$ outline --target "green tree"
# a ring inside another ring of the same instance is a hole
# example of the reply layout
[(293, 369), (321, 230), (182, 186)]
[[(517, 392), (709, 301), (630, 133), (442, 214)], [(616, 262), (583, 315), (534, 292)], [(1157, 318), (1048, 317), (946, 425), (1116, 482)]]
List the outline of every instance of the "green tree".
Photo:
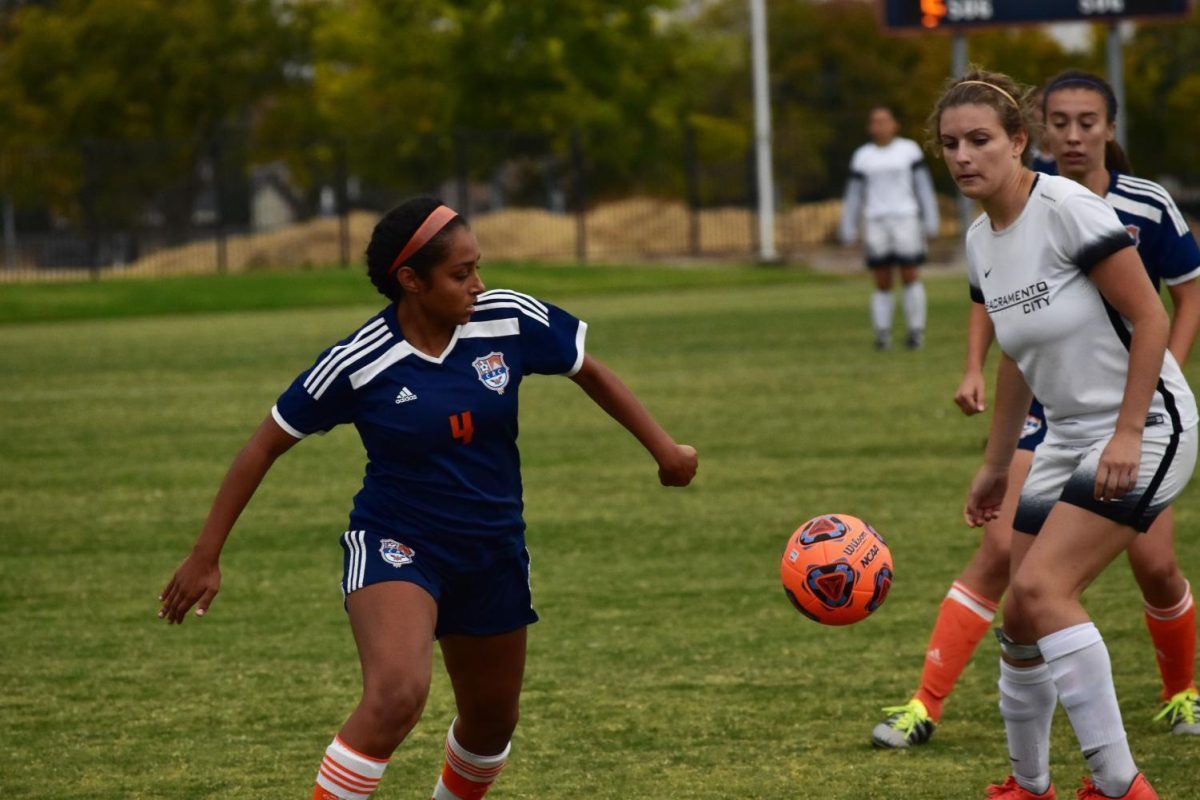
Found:
[(1200, 181), (1200, 161), (1197, 157), (1197, 143), (1200, 139), (1200, 12), (1193, 12), (1189, 19), (1179, 22), (1140, 25), (1125, 50), (1126, 84), (1126, 110), (1129, 138), (1129, 154), (1137, 173), (1153, 178), (1170, 175), (1192, 183)]
[[(197, 0), (185, 4), (163, 0), (70, 0), (50, 6), (27, 6), (12, 12), (4, 28), (0, 62), (0, 144), (9, 170), (5, 181), (19, 201), (46, 204), (60, 215), (103, 227), (130, 226), (149, 198), (157, 195), (157, 208), (179, 227), (190, 218), (199, 162), (210, 155), (210, 145), (223, 126), (244, 123), (265, 95), (283, 86), (286, 38), (268, 0)], [(37, 164), (37, 181), (18, 165)]]

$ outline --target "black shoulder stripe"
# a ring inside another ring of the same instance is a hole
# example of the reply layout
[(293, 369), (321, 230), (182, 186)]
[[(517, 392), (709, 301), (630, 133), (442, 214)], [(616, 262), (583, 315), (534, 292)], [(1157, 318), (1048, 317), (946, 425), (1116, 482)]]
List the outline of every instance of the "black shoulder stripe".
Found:
[(1099, 263), (1110, 256), (1126, 248), (1134, 246), (1134, 242), (1128, 233), (1124, 231), (1119, 232), (1115, 231), (1098, 240), (1086, 245), (1076, 254), (1073, 261), (1083, 273), (1087, 274)]
[(970, 299), (976, 303), (983, 304), (985, 301), (984, 295), (979, 287), (973, 285), (969, 285)]

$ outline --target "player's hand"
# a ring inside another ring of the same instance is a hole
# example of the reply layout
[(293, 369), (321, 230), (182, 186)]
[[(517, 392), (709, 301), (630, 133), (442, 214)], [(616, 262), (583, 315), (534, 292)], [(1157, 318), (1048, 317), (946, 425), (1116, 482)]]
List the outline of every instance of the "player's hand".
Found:
[(196, 606), (196, 616), (200, 617), (204, 616), (219, 590), (221, 577), (217, 561), (192, 553), (179, 567), (171, 580), (163, 590), (159, 598), (162, 603), (157, 616), (171, 624), (181, 624), (190, 608)]
[(658, 471), (659, 479), (662, 485), (678, 487), (687, 486), (695, 476), (698, 466), (698, 454), (694, 447), (681, 444), (673, 444), (670, 450), (658, 459), (659, 470)]
[(986, 385), (982, 373), (977, 371), (969, 371), (964, 374), (954, 397), (955, 402), (966, 416), (970, 416), (986, 410)]
[(1142, 440), (1138, 433), (1117, 431), (1105, 446), (1098, 463), (1094, 491), (1095, 499), (1105, 502), (1115, 500), (1126, 494), (1135, 487), (1141, 460)]
[(964, 509), (964, 519), (969, 527), (980, 527), (998, 518), (1007, 487), (1008, 479), (1008, 469), (983, 464), (977, 473), (971, 484)]

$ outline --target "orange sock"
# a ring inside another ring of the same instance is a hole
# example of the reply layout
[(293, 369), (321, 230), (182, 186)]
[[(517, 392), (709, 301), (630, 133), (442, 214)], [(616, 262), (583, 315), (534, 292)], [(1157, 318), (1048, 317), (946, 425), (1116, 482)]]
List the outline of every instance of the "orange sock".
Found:
[(453, 722), (446, 739), (446, 758), (441, 775), (430, 800), (482, 800), (505, 765), (512, 745), (507, 746), (500, 754), (489, 756), (479, 756), (464, 749), (455, 739)]
[(935, 722), (940, 720), (943, 704), (972, 655), (976, 647), (988, 630), (994, 618), (998, 603), (972, 590), (960, 581), (955, 581), (943, 601), (931, 635), (922, 673), (920, 686), (914, 697), (922, 702)]
[(1161, 609), (1145, 604), (1145, 618), (1154, 646), (1163, 687), (1162, 699), (1167, 700), (1181, 691), (1195, 688), (1194, 675), (1196, 644), (1196, 610), (1189, 583), (1181, 600), (1169, 608)]

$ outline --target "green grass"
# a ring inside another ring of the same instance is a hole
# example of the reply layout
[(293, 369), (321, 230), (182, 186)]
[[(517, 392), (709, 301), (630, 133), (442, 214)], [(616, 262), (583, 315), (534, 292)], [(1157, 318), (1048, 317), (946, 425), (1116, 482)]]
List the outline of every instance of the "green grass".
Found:
[[(385, 303), (366, 278), (364, 268), (347, 269), (330, 268), (302, 271), (259, 271), (236, 275), (180, 276), (155, 280), (106, 276), (97, 281), (0, 283), (0, 323), (151, 316), (169, 314), (328, 307)], [(599, 294), (628, 291), (709, 288), (728, 286), (768, 285), (795, 282), (794, 271), (713, 265), (695, 265), (670, 268), (484, 263), (482, 275), (487, 285), (521, 286), (529, 293)]]
[[(700, 477), (685, 491), (660, 488), (649, 456), (566, 379), (530, 379), (523, 392), (522, 447), (535, 601), (543, 621), (531, 629), (528, 675), (513, 757), (492, 798), (827, 798), (973, 798), (1009, 771), (996, 705), (996, 648), (987, 640), (963, 676), (932, 744), (911, 753), (875, 752), (867, 743), (881, 705), (902, 701), (915, 686), (936, 606), (979, 539), (959, 520), (964, 488), (978, 461), (987, 421), (962, 417), (952, 406), (967, 302), (961, 276), (929, 279), (931, 326), (925, 351), (874, 353), (866, 319), (867, 278), (816, 276), (794, 270), (494, 268), (487, 279), (558, 301), (590, 322), (589, 350), (615, 368), (675, 435), (701, 451)], [(283, 284), (321, 284), (307, 299), (324, 305), (340, 276), (307, 275), (171, 281), (129, 288), (130, 281), (62, 287), (65, 313), (46, 298), (4, 302), (2, 317), (44, 318), (100, 310), (110, 318), (0, 327), (0, 754), (0, 792), (6, 798), (306, 798), (323, 749), (357, 699), (359, 673), (339, 594), (340, 533), (363, 466), (361, 447), (352, 429), (308, 441), (280, 460), (226, 547), (223, 590), (208, 617), (171, 629), (155, 619), (156, 595), (190, 545), (228, 462), (286, 384), (321, 350), (379, 307), (368, 287), (344, 286), (352, 306), (205, 313), (206, 305), (172, 305), (162, 292), (181, 287), (243, 309), (279, 300)], [(847, 629), (822, 628), (796, 614), (778, 586), (778, 559), (787, 536), (805, 518), (830, 510), (862, 515), (888, 536), (898, 568), (894, 591), (878, 615)], [(1135, 584), (1118, 564), (1089, 593), (1088, 606), (1106, 636), (1134, 753), (1165, 799), (1193, 793), (1195, 742), (1165, 734), (1151, 721), (1159, 685)], [(448, 683), (439, 667), (424, 720), (396, 755), (377, 798), (427, 799), (440, 765), (441, 740), (452, 713)], [(1060, 795), (1069, 796), (1085, 766), (1061, 712), (1051, 742)], [(1194, 488), (1179, 503), (1180, 556), (1186, 573), (1199, 576)], [(145, 311), (154, 308), (185, 308), (193, 314), (120, 318)], [(115, 286), (137, 300), (112, 300)]]

